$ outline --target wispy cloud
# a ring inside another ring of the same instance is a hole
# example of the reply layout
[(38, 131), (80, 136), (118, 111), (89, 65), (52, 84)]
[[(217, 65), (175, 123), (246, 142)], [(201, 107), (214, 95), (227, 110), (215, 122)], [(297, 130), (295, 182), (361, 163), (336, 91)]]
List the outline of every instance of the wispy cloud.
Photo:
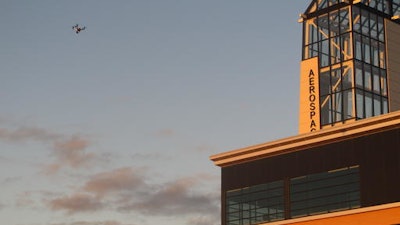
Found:
[(7, 141), (14, 142), (21, 142), (31, 140), (40, 141), (45, 142), (54, 140), (60, 138), (60, 135), (50, 132), (44, 129), (32, 127), (21, 127), (16, 129), (12, 130), (4, 128), (0, 128), (0, 139)]
[(205, 145), (200, 145), (196, 147), (195, 146), (195, 151), (197, 152), (201, 152), (210, 153), (215, 152), (215, 148), (211, 146)]
[(83, 187), (83, 190), (94, 194), (99, 197), (102, 197), (110, 193), (130, 192), (141, 187), (146, 186), (143, 176), (144, 170), (140, 168), (138, 169), (134, 169), (129, 167), (125, 167), (106, 172), (97, 174), (90, 179)]
[(89, 167), (93, 163), (96, 158), (96, 154), (85, 152), (89, 145), (89, 141), (81, 136), (73, 136), (72, 138), (54, 141), (53, 146), (53, 155), (55, 159), (54, 162), (46, 166), (46, 173), (51, 174), (58, 172), (61, 168), (65, 167), (76, 168)]
[(159, 159), (165, 160), (169, 159), (169, 157), (160, 153), (135, 153), (130, 157), (134, 160), (142, 161), (143, 160), (161, 160)]
[[(96, 174), (90, 177), (75, 193), (70, 196), (65, 196), (57, 197), (51, 200), (48, 200), (48, 204), (52, 210), (59, 211), (64, 211), (69, 214), (78, 213), (89, 211), (96, 211), (103, 208), (108, 204), (110, 208), (113, 204), (118, 204), (129, 199), (136, 193), (140, 190), (145, 190), (149, 188), (143, 179), (144, 169), (140, 168), (124, 167)], [(82, 204), (74, 204), (76, 200), (81, 201)], [(120, 197), (125, 195), (125, 198)], [(82, 208), (83, 203), (84, 207)]]
[(190, 225), (218, 225), (220, 224), (220, 220), (219, 220), (218, 216), (213, 216), (205, 215), (207, 216), (202, 215), (204, 216), (199, 216), (191, 218), (187, 221), (187, 224)]
[(4, 185), (8, 185), (17, 183), (18, 181), (22, 180), (22, 177), (20, 176), (15, 176), (11, 177), (6, 177), (4, 180), (0, 181), (0, 184)]
[[(0, 140), (15, 143), (23, 143), (29, 141), (38, 141), (51, 147), (51, 155), (54, 160), (44, 166), (44, 170), (45, 174), (53, 174), (64, 168), (88, 168), (97, 159), (101, 159), (95, 154), (86, 151), (90, 147), (90, 143), (89, 139), (82, 135), (78, 135), (76, 134), (71, 136), (47, 130), (42, 128), (22, 126), (13, 129), (5, 128), (0, 128)], [(4, 159), (1, 157), (0, 161)]]
[(162, 129), (155, 132), (155, 135), (158, 137), (167, 138), (172, 137), (177, 134), (176, 133), (173, 129), (171, 129), (165, 128), (167, 129)]
[(63, 211), (69, 214), (94, 211), (100, 210), (106, 208), (116, 210), (120, 212), (138, 213), (143, 215), (162, 216), (180, 215), (184, 216), (193, 215), (207, 215), (211, 217), (218, 215), (219, 207), (219, 195), (217, 192), (211, 193), (203, 193), (197, 188), (206, 184), (205, 176), (201, 175), (173, 180), (173, 181), (157, 184), (150, 183), (151, 177), (148, 173), (148, 171), (141, 168), (124, 167), (94, 175), (71, 195), (58, 197), (48, 201), (48, 204), (51, 209), (57, 211)]
[(196, 185), (200, 185), (199, 180), (195, 177), (191, 178), (186, 178), (180, 179), (164, 184), (154, 193), (148, 193), (141, 201), (134, 201), (127, 205), (120, 207), (120, 210), (127, 211), (138, 211), (144, 214), (160, 215), (181, 214), (195, 214), (199, 213), (209, 214), (219, 210), (216, 204), (216, 196), (203, 193), (194, 192)]
[(48, 225), (135, 225), (131, 223), (122, 223), (114, 220), (110, 220), (108, 221), (79, 221), (68, 223), (52, 223)]
[(52, 210), (63, 210), (67, 212), (68, 214), (72, 214), (78, 212), (91, 212), (96, 211), (104, 207), (104, 205), (99, 199), (92, 197), (94, 196), (89, 194), (83, 193), (76, 193), (70, 196), (66, 196), (59, 198), (54, 199), (49, 202), (49, 206), (50, 206)]

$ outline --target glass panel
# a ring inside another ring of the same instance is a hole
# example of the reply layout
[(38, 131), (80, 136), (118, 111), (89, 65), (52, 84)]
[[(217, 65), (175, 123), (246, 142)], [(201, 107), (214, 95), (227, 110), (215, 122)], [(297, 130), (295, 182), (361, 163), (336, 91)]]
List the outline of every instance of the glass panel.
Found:
[(370, 7), (372, 8), (376, 8), (377, 7), (376, 0), (371, 0), (369, 1), (368, 2)]
[(358, 7), (353, 7), (353, 31), (360, 33), (361, 33), (361, 19), (360, 8)]
[(320, 61), (321, 67), (325, 67), (329, 65), (329, 40), (325, 40), (321, 42), (320, 43)]
[(368, 11), (365, 10), (361, 10), (361, 31), (363, 35), (369, 36), (369, 15)]
[[(390, 14), (390, 7), (389, 7), (391, 0), (362, 0), (362, 3), (381, 12), (388, 14)], [(397, 0), (393, 0), (395, 1)]]
[(371, 40), (371, 61), (372, 65), (379, 67), (380, 63), (380, 61), (379, 56), (380, 58), (379, 49), (379, 42), (374, 40)]
[(345, 114), (344, 117), (345, 120), (348, 119), (354, 118), (353, 111), (353, 95), (352, 90), (347, 90), (349, 91), (344, 91), (344, 96), (343, 101), (344, 101), (343, 105), (344, 109), (343, 110)]
[(335, 64), (340, 62), (341, 60), (341, 52), (340, 45), (341, 47), (340, 40), (342, 39), (338, 36), (330, 39), (331, 47), (331, 64)]
[(373, 116), (373, 103), (372, 94), (367, 92), (365, 94), (365, 117), (368, 118)]
[(378, 32), (377, 19), (377, 15), (372, 13), (370, 15), (370, 22), (369, 20), (370, 28), (370, 37), (376, 39), (378, 39)]
[(307, 21), (307, 22), (305, 26), (306, 32), (303, 34), (307, 34), (305, 38), (305, 44), (307, 45), (312, 43), (317, 42), (317, 32), (315, 24), (315, 19)]
[(331, 104), (330, 96), (322, 96), (320, 100), (321, 104), (321, 121), (322, 125), (332, 124), (330, 123), (332, 123)]
[(249, 225), (272, 221), (280, 220), (284, 219), (284, 201), (283, 181), (274, 182), (247, 187), (226, 192), (226, 216), (227, 224), (232, 224)]
[(329, 72), (325, 72), (321, 73), (320, 78), (320, 93), (323, 97), (323, 95), (327, 95), (331, 93), (330, 90), (330, 72), (328, 71)]
[(388, 113), (388, 102), (387, 98), (382, 98), (382, 111), (383, 109), (382, 113), (384, 114)]
[(339, 35), (340, 33), (339, 24), (340, 26), (339, 17), (339, 12), (337, 9), (336, 11), (330, 12), (329, 21), (330, 37), (334, 37)]
[(378, 17), (378, 25), (377, 23), (378, 29), (378, 37), (379, 41), (383, 42), (384, 40), (384, 21), (382, 17)]
[(358, 89), (357, 88), (356, 95), (356, 102), (357, 118), (359, 119), (361, 119), (365, 118), (364, 113), (364, 98), (363, 91)]
[(328, 21), (329, 21), (328, 14), (326, 14), (319, 17), (318, 18), (318, 22), (317, 22), (319, 34), (319, 41), (324, 40), (329, 38)]
[(352, 58), (352, 46), (351, 42), (350, 33), (347, 33), (341, 36), (341, 59), (343, 60), (347, 60)]
[(371, 54), (369, 38), (367, 37), (362, 37), (362, 47), (363, 61), (370, 64), (371, 62)]
[(291, 218), (295, 218), (303, 216), (348, 209), (360, 207), (359, 175), (359, 169), (357, 165), (356, 167), (346, 168), (342, 168), (338, 170), (316, 174), (309, 175), (291, 179), (290, 182), (290, 194), (291, 214)]
[(350, 31), (350, 26), (349, 11), (350, 7), (346, 7), (348, 8), (341, 9), (340, 12), (340, 29), (342, 33), (345, 32)]
[(343, 90), (349, 89), (352, 88), (353, 84), (353, 80), (352, 69), (351, 67), (346, 67), (342, 68), (344, 69), (344, 74), (342, 78), (342, 82)]
[(337, 68), (339, 69), (332, 70), (331, 75), (332, 73), (331, 77), (332, 85), (332, 92), (338, 92), (342, 90), (341, 87), (341, 68)]
[(379, 45), (379, 67), (385, 69), (386, 67), (385, 51), (385, 47), (383, 43), (380, 42)]
[(384, 1), (388, 1), (386, 0), (376, 0), (377, 2), (377, 4), (376, 9), (377, 9), (382, 12), (388, 13), (385, 9), (384, 4), (385, 6)]
[(356, 34), (354, 35), (355, 43), (355, 58), (361, 61), (363, 59), (362, 56), (362, 39), (360, 34)]
[(388, 95), (387, 90), (387, 85), (386, 72), (383, 70), (381, 70), (381, 83), (380, 81), (381, 87), (381, 95), (386, 96)]
[(377, 115), (381, 115), (382, 111), (381, 113), (381, 99), (379, 95), (374, 95), (374, 113), (375, 117)]
[(356, 81), (356, 87), (362, 88), (363, 90), (363, 83), (364, 83), (363, 79), (363, 75), (362, 64), (360, 62), (356, 62), (355, 67), (355, 73), (356, 77), (355, 75)]
[(328, 0), (318, 0), (318, 9), (321, 9), (329, 7), (328, 6)]
[(380, 84), (380, 78), (379, 71), (380, 71), (379, 69), (374, 67), (373, 70), (373, 90), (376, 94), (380, 94), (381, 85)]
[(400, 15), (400, 1), (398, 0), (394, 0), (393, 3), (393, 11), (394, 13), (392, 14), (396, 15)]
[(372, 89), (372, 79), (371, 70), (371, 66), (367, 65), (364, 65), (364, 86), (365, 90), (371, 91)]
[(333, 107), (334, 121), (332, 122), (339, 122), (343, 120), (342, 117), (343, 112), (342, 111), (342, 92), (337, 93), (333, 94), (333, 99), (332, 97), (333, 103)]
[(392, 13), (390, 11), (391, 7), (389, 7), (390, 3), (390, 1), (388, 0), (380, 0), (382, 1), (383, 11), (384, 13), (388, 14)]

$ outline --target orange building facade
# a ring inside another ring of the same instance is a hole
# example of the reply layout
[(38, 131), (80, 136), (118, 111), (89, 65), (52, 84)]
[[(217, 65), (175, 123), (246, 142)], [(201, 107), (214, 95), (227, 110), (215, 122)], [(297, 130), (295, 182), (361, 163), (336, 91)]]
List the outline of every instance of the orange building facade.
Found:
[(351, 210), (340, 212), (308, 217), (300, 219), (287, 220), (283, 222), (269, 223), (269, 225), (341, 225), (339, 224), (348, 225), (399, 225), (400, 203), (395, 203), (393, 204), (389, 204), (378, 206), (359, 209)]
[(313, 0), (299, 20), (303, 27), (303, 46), (300, 79), (299, 135), (214, 155), (209, 158), (221, 168), (221, 225), (228, 225), (320, 225), (400, 225), (400, 20), (400, 0)]

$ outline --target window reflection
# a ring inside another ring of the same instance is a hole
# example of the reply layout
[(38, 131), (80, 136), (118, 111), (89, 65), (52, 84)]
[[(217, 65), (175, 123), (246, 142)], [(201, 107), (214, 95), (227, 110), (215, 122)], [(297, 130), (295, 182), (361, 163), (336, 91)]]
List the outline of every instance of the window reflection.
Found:
[(274, 182), (228, 191), (226, 194), (226, 216), (227, 224), (232, 225), (250, 225), (265, 222), (275, 221), (284, 219), (284, 190), (283, 181)]
[(317, 214), (356, 208), (360, 207), (359, 173), (359, 166), (353, 166), (355, 167), (344, 168), (333, 171), (309, 175), (291, 179), (290, 182), (290, 195), (291, 217), (293, 218)]
[[(303, 59), (319, 57), (321, 126), (334, 125), (338, 122), (342, 123), (347, 120), (365, 118), (381, 114), (388, 111), (386, 101), (387, 97), (386, 76), (386, 61), (384, 23), (384, 18), (358, 6), (354, 5), (344, 7), (330, 12), (321, 14), (304, 21), (304, 44)], [(385, 11), (388, 1), (384, 0), (378, 1), (367, 0), (361, 2), (372, 8)], [(318, 9), (326, 8), (344, 1), (318, 1)], [(392, 9), (398, 11), (400, 0), (396, 0)], [(349, 102), (357, 104), (349, 108)]]
[[(298, 177), (272, 182), (231, 190), (226, 192), (226, 202), (225, 207), (227, 225), (250, 225), (282, 220), (292, 218), (329, 212), (351, 209), (360, 207), (360, 187), (359, 166), (352, 166), (314, 174), (308, 174), (304, 176)], [(288, 204), (285, 208), (285, 202)]]

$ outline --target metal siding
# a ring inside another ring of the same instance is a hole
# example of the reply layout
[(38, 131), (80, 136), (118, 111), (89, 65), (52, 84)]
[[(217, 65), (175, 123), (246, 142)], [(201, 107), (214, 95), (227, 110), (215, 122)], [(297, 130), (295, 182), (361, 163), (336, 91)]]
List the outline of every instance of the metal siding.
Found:
[(387, 47), (387, 62), (388, 78), (389, 98), (389, 102), (390, 112), (400, 110), (400, 25), (389, 20), (385, 20), (386, 43)]

